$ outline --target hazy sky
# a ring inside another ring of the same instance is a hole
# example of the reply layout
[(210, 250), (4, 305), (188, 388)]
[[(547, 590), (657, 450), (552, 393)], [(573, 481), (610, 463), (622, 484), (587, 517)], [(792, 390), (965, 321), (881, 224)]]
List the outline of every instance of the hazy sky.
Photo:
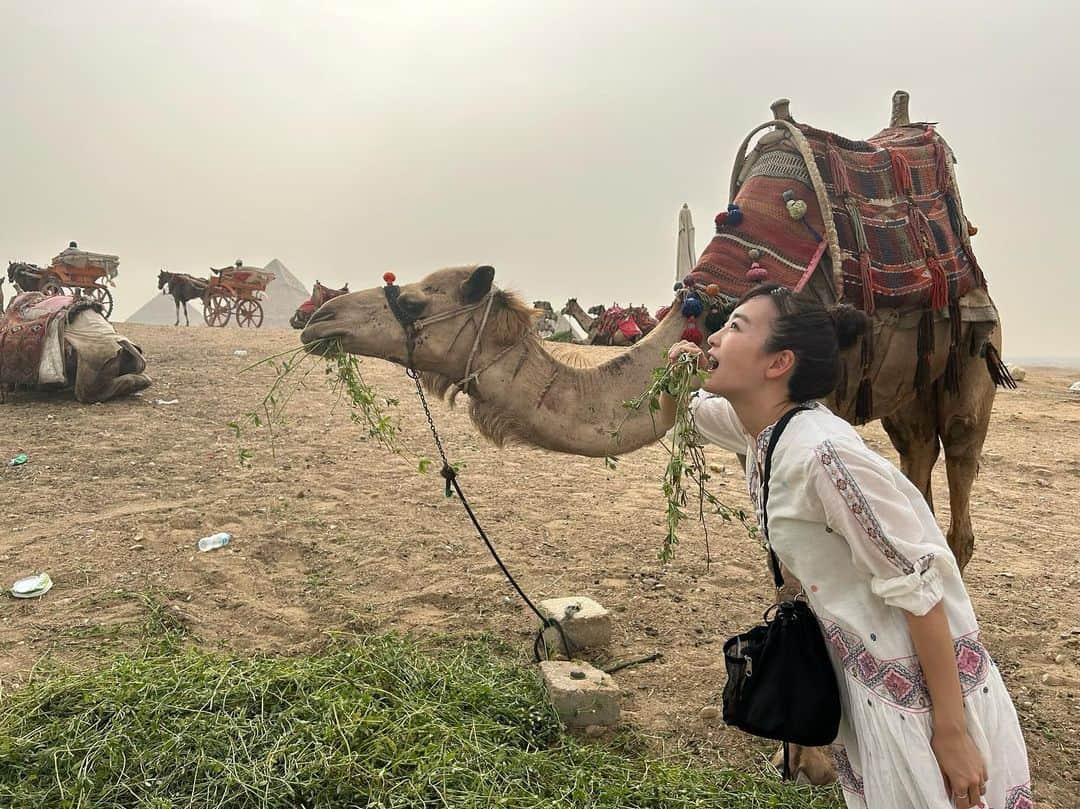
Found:
[(1080, 276), (1068, 247), (1080, 226), (1076, 38), (1079, 15), (1076, 2), (693, 2), (478, 2), (384, 3), (260, 0), (52, 1), (0, 0), (0, 258), (46, 262), (73, 238), (86, 249), (121, 255), (116, 317), (123, 318), (151, 296), (158, 268), (202, 273), (240, 257), (255, 265), (277, 256), (303, 280), (373, 287), (388, 268), (406, 282), (443, 265), (483, 262), (497, 267), (496, 281), (536, 300), (665, 304), (674, 272), (677, 209), (687, 201), (695, 217), (698, 253), (708, 241), (713, 215), (725, 205), (733, 153), (748, 130), (768, 118), (771, 100), (790, 96), (795, 118), (854, 137), (866, 137), (887, 124), (893, 89), (910, 90), (912, 119), (935, 120), (959, 157), (958, 175), (968, 217), (980, 227), (974, 246), (1004, 320), (1006, 355), (1080, 356)]

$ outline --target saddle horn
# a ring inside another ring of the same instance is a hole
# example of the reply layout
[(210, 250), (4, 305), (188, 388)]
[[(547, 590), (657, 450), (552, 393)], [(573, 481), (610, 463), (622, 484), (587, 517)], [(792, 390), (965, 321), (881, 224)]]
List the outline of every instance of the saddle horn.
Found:
[(897, 90), (892, 97), (892, 107), (890, 123), (890, 127), (898, 127), (910, 125), (909, 110), (909, 92), (902, 90)]
[(794, 120), (790, 113), (790, 100), (786, 98), (780, 98), (773, 102), (770, 106), (773, 116), (775, 120), (783, 120), (794, 123)]

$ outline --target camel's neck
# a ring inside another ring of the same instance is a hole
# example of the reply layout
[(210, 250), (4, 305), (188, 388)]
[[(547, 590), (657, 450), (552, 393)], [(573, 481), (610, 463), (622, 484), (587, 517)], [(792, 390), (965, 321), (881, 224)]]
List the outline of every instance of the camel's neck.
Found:
[(583, 328), (587, 331), (590, 329), (594, 319), (576, 302), (569, 308), (569, 314), (576, 319)]
[[(550, 354), (537, 339), (527, 338), (521, 351), (511, 351), (480, 377), (473, 413), (481, 428), (498, 440), (504, 433), (551, 450), (596, 457), (626, 453), (650, 443), (664, 435), (665, 425), (653, 422), (646, 403), (638, 412), (624, 407), (622, 403), (640, 396), (651, 382), (653, 369), (666, 363), (666, 351), (678, 340), (687, 321), (675, 311), (637, 344), (595, 367), (577, 367)], [(570, 359), (568, 348), (558, 352)]]

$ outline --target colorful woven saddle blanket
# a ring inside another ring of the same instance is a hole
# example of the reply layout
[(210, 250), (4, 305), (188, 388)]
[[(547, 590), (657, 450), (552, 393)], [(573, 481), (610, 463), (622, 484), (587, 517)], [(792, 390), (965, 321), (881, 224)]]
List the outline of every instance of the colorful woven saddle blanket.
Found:
[(46, 296), (36, 291), (17, 295), (0, 318), (0, 383), (15, 385), (31, 385), (64, 382), (63, 354), (60, 348), (60, 329), (67, 315), (93, 304), (67, 296)]
[[(871, 313), (875, 308), (944, 309), (976, 286), (986, 287), (971, 247), (969, 225), (964, 215), (952, 168), (953, 153), (929, 123), (891, 127), (864, 141), (855, 141), (802, 124), (777, 120), (756, 128), (743, 144), (734, 166), (729, 209), (717, 216), (717, 232), (694, 268), (695, 281), (718, 284), (723, 294), (735, 297), (766, 280), (802, 290), (816, 271), (825, 272), (836, 297)], [(767, 126), (775, 128), (747, 156), (746, 149), (752, 136)]]

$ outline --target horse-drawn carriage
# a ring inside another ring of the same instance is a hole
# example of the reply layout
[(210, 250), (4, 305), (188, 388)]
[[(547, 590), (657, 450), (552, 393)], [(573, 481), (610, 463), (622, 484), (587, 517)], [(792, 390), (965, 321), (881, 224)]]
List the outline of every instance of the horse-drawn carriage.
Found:
[(212, 274), (203, 297), (204, 320), (208, 326), (225, 327), (235, 313), (237, 326), (259, 328), (262, 324), (264, 314), (260, 299), (270, 282), (275, 279), (275, 275), (260, 269), (244, 266), (239, 260), (235, 266), (218, 269), (211, 268)]
[(53, 258), (50, 266), (43, 268), (33, 264), (19, 262), (8, 264), (8, 278), (21, 292), (38, 291), (48, 296), (67, 295), (84, 298), (101, 304), (105, 318), (112, 316), (113, 298), (109, 289), (118, 273), (119, 256), (79, 250), (75, 242), (71, 242), (69, 247)]

